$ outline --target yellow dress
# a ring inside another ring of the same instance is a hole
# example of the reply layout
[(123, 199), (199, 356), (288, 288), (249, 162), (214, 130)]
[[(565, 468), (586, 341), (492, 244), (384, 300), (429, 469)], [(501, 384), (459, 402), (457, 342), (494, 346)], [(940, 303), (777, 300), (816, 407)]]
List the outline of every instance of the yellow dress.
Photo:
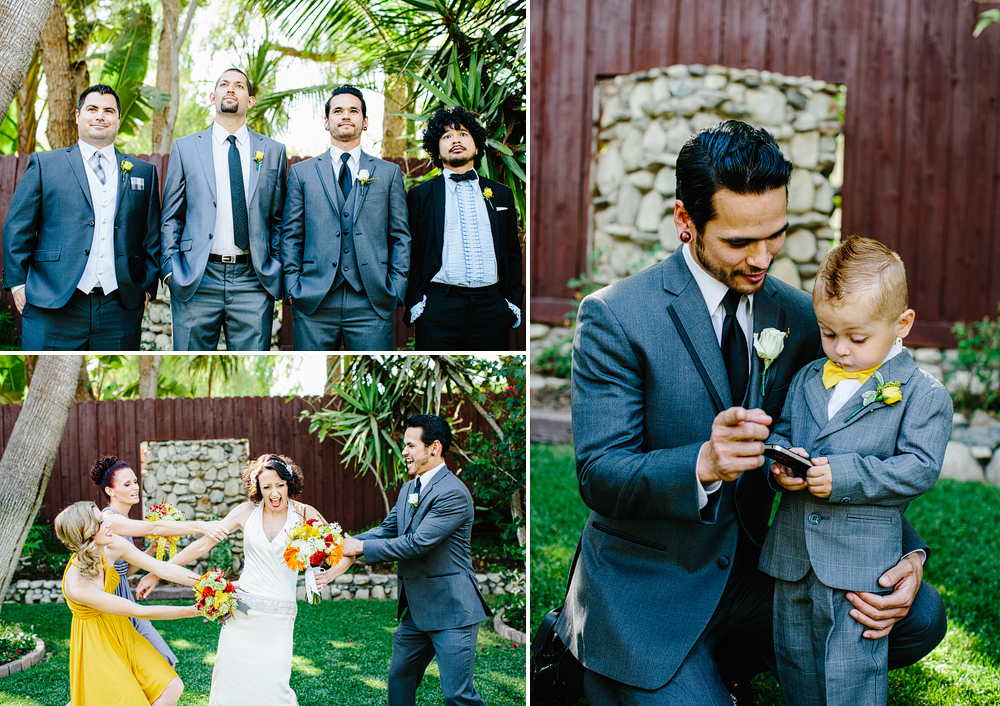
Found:
[[(169, 682), (177, 676), (176, 672), (156, 650), (133, 627), (128, 617), (107, 614), (70, 600), (67, 595), (66, 600), (72, 614), (69, 670), (71, 699), (73, 706), (132, 706), (151, 703), (161, 695)], [(104, 591), (113, 595), (119, 580), (119, 574), (105, 562), (102, 557), (105, 578)], [(65, 597), (65, 576), (70, 564), (75, 563), (75, 554), (64, 571), (63, 592)]]

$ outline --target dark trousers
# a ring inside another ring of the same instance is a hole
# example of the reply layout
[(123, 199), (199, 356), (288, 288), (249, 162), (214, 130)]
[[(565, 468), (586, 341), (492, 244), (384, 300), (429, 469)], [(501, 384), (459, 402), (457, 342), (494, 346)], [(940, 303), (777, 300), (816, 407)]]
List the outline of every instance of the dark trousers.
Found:
[(425, 308), (415, 322), (416, 350), (473, 351), (500, 351), (509, 350), (509, 332), (516, 320), (497, 284), (479, 288), (466, 288), (435, 283), (431, 283), (428, 289)]
[(421, 631), (414, 624), (408, 610), (393, 635), (393, 648), (388, 677), (388, 706), (414, 706), (416, 691), (431, 660), (436, 656), (445, 706), (483, 706), (483, 702), (473, 685), (474, 661), (479, 624), (437, 631)]
[(118, 290), (106, 295), (99, 289), (88, 295), (76, 289), (67, 304), (58, 309), (47, 309), (34, 306), (27, 302), (22, 313), (22, 351), (138, 351), (140, 346), (141, 323), (144, 311), (143, 305), (128, 310), (123, 306)]

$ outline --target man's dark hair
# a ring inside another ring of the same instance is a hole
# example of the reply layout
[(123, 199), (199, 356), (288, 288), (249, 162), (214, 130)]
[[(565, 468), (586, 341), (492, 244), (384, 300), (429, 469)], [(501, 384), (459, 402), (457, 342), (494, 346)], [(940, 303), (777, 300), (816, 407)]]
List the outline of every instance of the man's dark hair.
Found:
[(421, 428), (421, 441), (425, 446), (429, 446), (435, 441), (440, 441), (442, 445), (442, 457), (444, 457), (450, 447), (452, 440), (452, 432), (446, 420), (439, 416), (427, 414), (410, 416), (406, 421), (406, 428)]
[(696, 133), (681, 149), (676, 163), (676, 198), (682, 202), (698, 233), (703, 232), (705, 225), (716, 217), (713, 195), (721, 188), (740, 195), (761, 195), (782, 187), (787, 188), (792, 168), (791, 162), (783, 156), (772, 136), (764, 128), (758, 129), (740, 121), (729, 120)]
[(254, 96), (255, 94), (252, 82), (244, 71), (235, 67), (228, 68), (220, 74), (216, 82), (215, 87), (217, 88), (219, 81), (226, 72), (234, 71), (243, 75), (246, 81), (249, 96)]
[(442, 160), (439, 150), (440, 138), (450, 129), (464, 128), (471, 134), (477, 148), (477, 153), (474, 159), (474, 167), (479, 170), (486, 146), (486, 130), (472, 113), (460, 107), (455, 107), (450, 109), (440, 109), (429, 120), (423, 136), (423, 148), (430, 156), (435, 167), (442, 168)]
[(333, 98), (339, 95), (348, 94), (356, 97), (360, 100), (363, 118), (367, 118), (366, 105), (362, 91), (353, 85), (345, 84), (335, 88), (325, 105), (324, 112), (324, 117), (329, 118), (329, 111)]
[(77, 111), (82, 109), (86, 96), (95, 92), (101, 95), (113, 95), (116, 101), (119, 118), (121, 117), (121, 103), (118, 95), (113, 88), (104, 84), (96, 84), (89, 87), (82, 92), (78, 100)]

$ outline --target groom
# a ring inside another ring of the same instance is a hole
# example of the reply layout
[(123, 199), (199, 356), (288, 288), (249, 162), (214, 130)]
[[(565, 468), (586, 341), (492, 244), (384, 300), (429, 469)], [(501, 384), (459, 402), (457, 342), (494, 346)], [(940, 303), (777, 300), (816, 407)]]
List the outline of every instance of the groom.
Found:
[(444, 458), (453, 437), (448, 423), (436, 415), (418, 415), (408, 418), (403, 451), (408, 474), (414, 478), (402, 487), (396, 504), (381, 526), (345, 540), (344, 556), (364, 555), (367, 563), (398, 561), (400, 625), (393, 635), (393, 649), (388, 678), (388, 706), (411, 706), (427, 665), (436, 655), (445, 705), (483, 705), (473, 685), (473, 667), (479, 623), (493, 615), (480, 594), (471, 563), (470, 542), (474, 506), (468, 489), (445, 465)]

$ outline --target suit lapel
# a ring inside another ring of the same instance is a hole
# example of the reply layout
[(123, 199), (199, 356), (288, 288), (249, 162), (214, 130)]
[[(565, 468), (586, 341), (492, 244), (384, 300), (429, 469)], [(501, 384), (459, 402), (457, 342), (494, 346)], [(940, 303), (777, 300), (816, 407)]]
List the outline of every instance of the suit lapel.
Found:
[[(122, 211), (121, 207), (126, 191), (131, 187), (130, 174), (122, 172), (118, 186), (115, 214), (115, 222), (118, 222), (119, 215)], [(127, 159), (129, 155), (126, 155), (115, 148), (115, 153), (121, 170), (121, 163)]]
[(92, 213), (94, 208), (91, 196), (89, 181), (83, 162), (82, 154), (79, 148), (79, 144), (75, 144), (66, 150), (66, 157), (72, 169), (76, 175), (83, 191), (88, 204), (91, 207)]
[(321, 183), (335, 213), (339, 217), (342, 207), (342, 197), (338, 186), (333, 176), (333, 168), (329, 150), (318, 157), (315, 164)]
[[(359, 181), (355, 181), (352, 188), (352, 194), (356, 191), (353, 212), (355, 222), (360, 212), (370, 187), (363, 187)], [(376, 165), (373, 157), (362, 151), (360, 155), (359, 164), (359, 174), (361, 170), (367, 170), (369, 174), (369, 178), (375, 178), (375, 173)]]
[(209, 185), (214, 202), (218, 200), (213, 151), (213, 128), (209, 128), (196, 134), (197, 139), (196, 148), (200, 156), (206, 179)]
[[(823, 384), (820, 376), (812, 373), (815, 377), (804, 388), (806, 403), (816, 423), (818, 429), (823, 430), (829, 422), (828, 416), (829, 400), (830, 394)], [(823, 358), (810, 364), (812, 369), (822, 368), (827, 359)]]
[(252, 202), (259, 179), (259, 171), (261, 166), (254, 161), (253, 156), (255, 152), (259, 151), (264, 152), (264, 139), (262, 135), (253, 131), (248, 129), (251, 159), (250, 182), (247, 201), (248, 206)]
[[(874, 410), (887, 406), (881, 402), (873, 402), (857, 411), (862, 404), (862, 397), (865, 392), (877, 390), (877, 381), (873, 375), (846, 403), (820, 432), (816, 439), (825, 437), (853, 424)], [(903, 389), (916, 370), (916, 366), (909, 354), (904, 350), (879, 368), (879, 372), (885, 382), (896, 381), (903, 383)], [(849, 416), (851, 421), (845, 421)]]
[[(495, 254), (499, 265), (499, 259), (501, 250), (499, 240), (498, 214), (492, 199), (488, 200), (484, 198), (491, 227), (491, 231)], [(482, 187), (484, 183), (488, 186), (493, 183), (480, 179), (480, 186)]]
[[(433, 241), (431, 251), (442, 254), (443, 260), (444, 231), (445, 211), (445, 191), (446, 187), (443, 174), (436, 177), (432, 180), (432, 203), (434, 222), (434, 229), (432, 237)], [(433, 272), (428, 278), (433, 277)]]
[[(436, 487), (441, 479), (449, 472), (446, 466), (435, 473), (429, 484), (421, 488), (421, 490), (417, 508), (411, 509), (404, 528), (404, 532), (409, 529), (418, 510), (422, 507), (426, 508), (425, 503), (429, 503), (436, 494)], [(416, 481), (412, 481), (407, 484), (410, 488), (406, 489), (408, 493), (412, 492)], [(408, 501), (406, 506), (410, 507)]]

